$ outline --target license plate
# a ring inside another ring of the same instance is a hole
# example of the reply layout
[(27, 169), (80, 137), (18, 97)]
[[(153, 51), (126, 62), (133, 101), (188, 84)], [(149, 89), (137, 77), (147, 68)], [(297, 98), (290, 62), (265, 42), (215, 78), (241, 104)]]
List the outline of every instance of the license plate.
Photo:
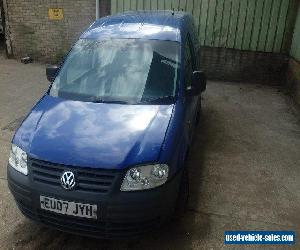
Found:
[(97, 205), (95, 205), (80, 203), (72, 201), (67, 201), (53, 198), (40, 195), (40, 205), (41, 209), (61, 214), (68, 215), (85, 218), (97, 219)]

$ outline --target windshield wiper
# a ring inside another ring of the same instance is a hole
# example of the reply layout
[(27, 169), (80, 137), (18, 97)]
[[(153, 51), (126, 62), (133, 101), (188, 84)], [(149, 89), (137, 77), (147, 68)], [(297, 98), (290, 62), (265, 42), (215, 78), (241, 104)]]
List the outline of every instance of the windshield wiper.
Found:
[(165, 104), (174, 103), (175, 101), (175, 97), (170, 95), (166, 95), (168, 96), (153, 97), (149, 98), (145, 97), (147, 98), (142, 98), (142, 101), (140, 102), (144, 103), (159, 104)]
[(91, 102), (96, 103), (106, 103), (121, 104), (128, 104), (130, 103), (126, 101), (116, 100), (107, 100), (96, 97), (94, 97), (90, 99)]

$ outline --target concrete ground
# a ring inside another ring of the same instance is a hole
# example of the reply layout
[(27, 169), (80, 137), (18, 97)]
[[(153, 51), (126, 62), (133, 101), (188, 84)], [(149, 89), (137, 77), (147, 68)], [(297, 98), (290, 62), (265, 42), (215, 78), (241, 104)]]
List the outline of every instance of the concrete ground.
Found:
[(44, 73), (46, 66), (37, 64), (24, 65), (16, 61), (2, 58), (0, 62), (0, 249), (163, 249), (289, 249), (290, 247), (278, 246), (223, 246), (223, 235), (225, 230), (295, 230), (297, 235), (297, 244), (292, 249), (300, 249), (299, 239), (300, 233), (300, 128), (299, 117), (284, 94), (275, 87), (254, 84), (213, 82), (208, 83), (207, 91), (203, 97), (203, 111), (202, 122), (197, 129), (195, 141), (189, 161), (190, 169), (191, 192), (188, 212), (182, 220), (140, 239), (128, 241), (103, 241), (74, 236), (38, 226), (23, 217), (17, 209), (7, 186), (6, 169), (11, 137), (15, 128), (48, 86)]

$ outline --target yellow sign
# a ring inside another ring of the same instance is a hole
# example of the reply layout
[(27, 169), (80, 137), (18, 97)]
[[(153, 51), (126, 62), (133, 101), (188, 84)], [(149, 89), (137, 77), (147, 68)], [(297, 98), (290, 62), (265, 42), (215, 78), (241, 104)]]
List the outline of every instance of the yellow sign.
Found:
[(50, 20), (62, 20), (64, 18), (63, 13), (63, 9), (61, 8), (49, 8), (48, 11), (48, 16)]

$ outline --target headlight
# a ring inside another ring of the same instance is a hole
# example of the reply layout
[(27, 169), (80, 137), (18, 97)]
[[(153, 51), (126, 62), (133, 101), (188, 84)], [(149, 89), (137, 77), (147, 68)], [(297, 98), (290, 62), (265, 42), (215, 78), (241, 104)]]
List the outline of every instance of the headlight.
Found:
[(167, 181), (169, 169), (167, 164), (156, 164), (154, 165), (148, 165), (135, 167), (128, 170), (121, 186), (121, 191), (132, 191), (149, 189), (157, 187), (162, 185)]
[(27, 154), (21, 149), (17, 146), (13, 144), (12, 143), (9, 160), (9, 165), (15, 169), (16, 170), (26, 175), (28, 174), (27, 161)]

